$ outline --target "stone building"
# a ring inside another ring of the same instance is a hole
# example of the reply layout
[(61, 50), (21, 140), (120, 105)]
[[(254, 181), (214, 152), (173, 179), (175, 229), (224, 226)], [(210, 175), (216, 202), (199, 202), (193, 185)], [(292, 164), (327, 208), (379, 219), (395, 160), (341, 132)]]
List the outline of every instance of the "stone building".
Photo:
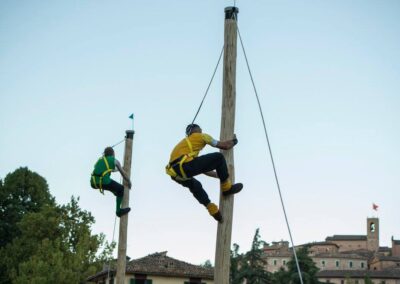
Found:
[[(127, 262), (125, 284), (213, 284), (213, 269), (190, 264), (167, 256), (167, 252), (161, 252), (152, 254), (145, 257)], [(111, 269), (109, 274), (108, 267), (104, 267), (102, 271), (88, 278), (86, 282), (100, 284), (113, 284), (115, 283), (114, 279), (116, 272), (114, 268)]]
[[(362, 284), (367, 276), (376, 284), (400, 284), (400, 240), (395, 240), (392, 236), (392, 248), (380, 247), (379, 242), (379, 218), (367, 218), (366, 231), (366, 235), (335, 235), (327, 237), (325, 241), (309, 243), (299, 246), (298, 248), (306, 246), (308, 248), (310, 256), (320, 270), (318, 274), (319, 280), (326, 283), (342, 284), (347, 283)], [(292, 248), (289, 248), (289, 242), (285, 241), (280, 241), (264, 246), (264, 253), (267, 263), (266, 270), (270, 272), (275, 272), (282, 268), (286, 269), (286, 264), (293, 257)]]

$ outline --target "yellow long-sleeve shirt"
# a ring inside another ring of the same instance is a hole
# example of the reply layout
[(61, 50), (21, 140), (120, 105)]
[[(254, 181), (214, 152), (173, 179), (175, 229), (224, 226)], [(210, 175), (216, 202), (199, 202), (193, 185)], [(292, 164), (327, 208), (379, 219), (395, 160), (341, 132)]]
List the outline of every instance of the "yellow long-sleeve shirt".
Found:
[(188, 157), (185, 161), (186, 163), (194, 159), (192, 158), (198, 156), (199, 153), (207, 144), (215, 147), (217, 145), (218, 141), (213, 138), (209, 135), (204, 133), (192, 133), (191, 135), (183, 139), (176, 145), (171, 153), (169, 162), (174, 161), (184, 155), (191, 153), (191, 151), (187, 141), (186, 140), (187, 138), (190, 142), (192, 147), (193, 153), (194, 151), (193, 157)]

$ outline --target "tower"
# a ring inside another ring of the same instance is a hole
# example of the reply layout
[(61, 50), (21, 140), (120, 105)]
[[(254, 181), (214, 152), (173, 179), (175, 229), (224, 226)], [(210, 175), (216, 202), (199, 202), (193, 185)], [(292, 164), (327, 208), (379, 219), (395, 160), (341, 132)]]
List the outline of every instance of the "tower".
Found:
[(379, 247), (379, 219), (374, 217), (372, 218), (367, 218), (367, 249), (370, 251), (378, 251)]

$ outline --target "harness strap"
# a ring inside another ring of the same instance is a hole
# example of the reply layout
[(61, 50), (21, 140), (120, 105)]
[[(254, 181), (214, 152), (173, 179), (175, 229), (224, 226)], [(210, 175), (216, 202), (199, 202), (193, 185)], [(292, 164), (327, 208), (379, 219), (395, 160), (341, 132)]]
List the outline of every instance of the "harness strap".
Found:
[[(187, 136), (185, 139), (189, 149), (189, 153), (184, 155), (170, 163), (166, 166), (166, 173), (176, 180), (183, 181), (191, 179), (189, 178), (188, 178), (183, 168), (183, 165), (185, 161), (189, 158), (194, 157), (199, 153), (194, 151), (193, 152), (193, 147), (191, 142)], [(173, 169), (173, 165), (174, 166), (178, 164), (179, 165), (180, 175)]]
[[(95, 188), (98, 188), (101, 193), (104, 194), (104, 189), (103, 191), (102, 185), (103, 177), (112, 172), (112, 169), (111, 169), (107, 160), (106, 157), (103, 157), (103, 160), (106, 166), (107, 170), (106, 170), (100, 175), (96, 175), (93, 171), (92, 176), (92, 181)], [(99, 184), (97, 185), (95, 176), (99, 177)]]
[(189, 148), (191, 154), (193, 151), (193, 149), (192, 144), (189, 139), (190, 138), (186, 137), (185, 140)]

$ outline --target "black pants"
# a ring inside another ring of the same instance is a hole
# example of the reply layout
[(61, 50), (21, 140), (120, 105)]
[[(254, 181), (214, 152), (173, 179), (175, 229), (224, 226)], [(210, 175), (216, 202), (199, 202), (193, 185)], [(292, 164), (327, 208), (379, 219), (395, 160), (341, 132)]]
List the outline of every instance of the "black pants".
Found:
[[(175, 181), (183, 186), (188, 188), (196, 199), (202, 204), (206, 207), (210, 202), (207, 192), (203, 188), (201, 183), (193, 177), (200, 174), (211, 171), (216, 170), (219, 178), (221, 182), (226, 181), (229, 176), (225, 158), (221, 153), (214, 153), (203, 155), (193, 159), (192, 161), (183, 164), (183, 169), (186, 175), (189, 179), (184, 181), (180, 181), (176, 180)], [(180, 173), (179, 165), (175, 165), (174, 169), (179, 175)]]
[(119, 197), (123, 197), (124, 193), (124, 186), (111, 179), (111, 182), (108, 184), (103, 184), (102, 187), (103, 190), (107, 190), (112, 192), (115, 196)]

